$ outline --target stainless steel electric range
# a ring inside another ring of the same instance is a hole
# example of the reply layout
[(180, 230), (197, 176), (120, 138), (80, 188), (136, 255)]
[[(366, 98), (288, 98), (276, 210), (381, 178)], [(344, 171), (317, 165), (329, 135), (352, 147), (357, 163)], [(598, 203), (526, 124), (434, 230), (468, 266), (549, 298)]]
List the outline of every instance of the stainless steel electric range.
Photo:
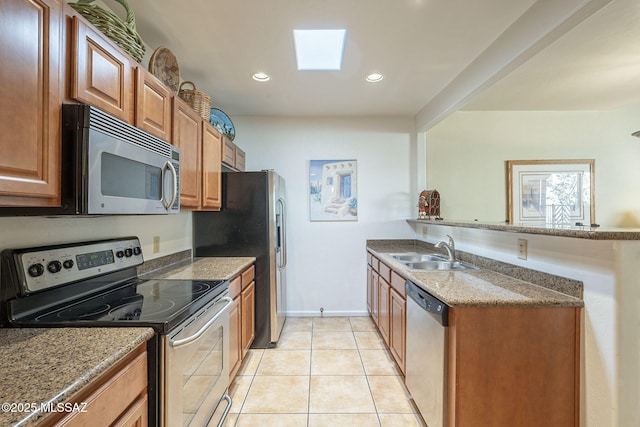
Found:
[(39, 247), (3, 250), (1, 256), (0, 307), (0, 327), (152, 327), (155, 332), (154, 338), (148, 342), (149, 365), (149, 425), (172, 426), (180, 425), (203, 426), (208, 424), (217, 406), (223, 399), (227, 400), (227, 407), (220, 421), (222, 423), (231, 403), (226, 391), (229, 384), (229, 311), (232, 301), (228, 294), (228, 281), (221, 281), (148, 279), (138, 277), (136, 267), (143, 263), (143, 255), (138, 237), (127, 237), (115, 239)]

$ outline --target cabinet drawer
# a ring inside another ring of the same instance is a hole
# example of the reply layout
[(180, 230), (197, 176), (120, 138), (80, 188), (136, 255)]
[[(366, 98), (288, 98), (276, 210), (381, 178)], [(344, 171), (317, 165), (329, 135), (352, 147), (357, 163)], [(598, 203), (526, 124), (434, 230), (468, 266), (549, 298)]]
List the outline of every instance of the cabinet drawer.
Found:
[(255, 274), (255, 267), (253, 264), (252, 266), (243, 272), (241, 276), (242, 280), (242, 289), (244, 289), (254, 280)]
[(237, 276), (230, 281), (229, 288), (229, 296), (233, 299), (240, 294), (241, 290), (241, 276)]
[(61, 420), (59, 425), (68, 426), (81, 426), (92, 425), (98, 420), (105, 425), (109, 425), (122, 416), (135, 400), (141, 399), (140, 402), (146, 403), (145, 399), (147, 383), (147, 354), (144, 352), (83, 401), (87, 402), (86, 412), (73, 412)]
[(391, 282), (391, 270), (387, 265), (382, 262), (379, 262), (379, 273), (382, 278), (389, 283)]
[(372, 268), (375, 272), (379, 272), (379, 267), (380, 263), (378, 259), (375, 256), (371, 255), (371, 264)]
[(405, 285), (406, 280), (404, 278), (394, 271), (391, 271), (391, 281), (390, 283), (393, 288), (404, 298), (406, 298), (406, 294)]

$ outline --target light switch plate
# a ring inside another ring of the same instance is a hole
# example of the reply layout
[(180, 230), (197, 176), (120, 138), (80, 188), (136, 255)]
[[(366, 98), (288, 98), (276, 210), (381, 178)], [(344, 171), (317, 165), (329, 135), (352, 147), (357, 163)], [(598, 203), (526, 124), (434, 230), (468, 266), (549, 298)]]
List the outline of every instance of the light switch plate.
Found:
[(425, 238), (427, 237), (427, 226), (422, 226), (422, 237)]
[(528, 241), (525, 239), (518, 239), (518, 258), (524, 260), (526, 260), (528, 255)]

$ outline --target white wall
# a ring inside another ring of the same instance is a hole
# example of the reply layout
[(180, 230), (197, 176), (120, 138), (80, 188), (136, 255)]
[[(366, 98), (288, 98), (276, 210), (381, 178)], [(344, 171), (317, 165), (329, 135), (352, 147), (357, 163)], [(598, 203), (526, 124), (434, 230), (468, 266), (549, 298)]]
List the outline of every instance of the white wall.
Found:
[[(87, 218), (73, 217), (60, 217), (56, 218), (38, 217), (0, 217), (0, 249), (26, 247), (107, 238), (130, 236), (138, 236), (141, 242), (144, 257), (146, 260), (192, 248), (191, 214), (186, 212), (175, 215), (115, 216), (99, 216)], [(153, 253), (153, 236), (160, 236), (160, 252)]]
[[(317, 315), (322, 306), (325, 315), (366, 315), (366, 269), (365, 240), (377, 238), (411, 238), (412, 232), (405, 220), (413, 214), (416, 197), (414, 169), (409, 166), (415, 158), (415, 137), (413, 120), (406, 118), (307, 118), (233, 117), (238, 136), (234, 142), (247, 152), (247, 170), (274, 169), (285, 178), (287, 187), (289, 264), (287, 270), (287, 313), (294, 316)], [(358, 160), (358, 222), (311, 222), (309, 218), (308, 161), (313, 160), (352, 159)]]
[[(637, 165), (640, 158), (640, 140), (629, 135), (640, 128), (640, 104), (627, 107), (607, 112), (457, 112), (426, 133), (427, 187), (440, 190), (443, 217), (453, 220), (503, 221), (506, 217), (506, 181), (505, 160), (582, 158), (595, 159), (596, 222), (611, 227), (640, 227), (640, 169)], [(429, 226), (429, 241), (435, 241), (448, 233), (453, 235), (459, 249), (511, 263), (583, 281), (585, 305), (582, 324), (581, 427), (616, 427), (640, 425), (640, 339), (640, 242), (596, 241), (438, 226)], [(529, 256), (526, 261), (517, 260), (517, 238), (528, 239)], [(421, 238), (421, 230), (416, 226), (416, 238)]]
[(427, 132), (427, 183), (430, 188), (437, 188), (441, 194), (442, 217), (459, 220), (504, 221), (506, 217), (506, 183), (505, 160), (563, 159), (595, 159), (595, 189), (596, 223), (613, 227), (640, 227), (640, 169), (637, 164), (640, 157), (640, 139), (629, 135), (640, 128), (640, 104), (606, 112), (457, 112)]

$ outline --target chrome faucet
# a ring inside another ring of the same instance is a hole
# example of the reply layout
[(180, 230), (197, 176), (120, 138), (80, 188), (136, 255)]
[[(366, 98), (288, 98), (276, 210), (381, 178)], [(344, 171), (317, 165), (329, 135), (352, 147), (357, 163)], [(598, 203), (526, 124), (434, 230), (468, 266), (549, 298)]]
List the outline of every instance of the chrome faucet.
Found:
[(455, 243), (453, 239), (450, 235), (447, 235), (448, 239), (448, 243), (444, 241), (439, 241), (433, 245), (437, 248), (444, 248), (447, 252), (449, 258), (449, 262), (454, 262), (456, 261), (455, 256)]

